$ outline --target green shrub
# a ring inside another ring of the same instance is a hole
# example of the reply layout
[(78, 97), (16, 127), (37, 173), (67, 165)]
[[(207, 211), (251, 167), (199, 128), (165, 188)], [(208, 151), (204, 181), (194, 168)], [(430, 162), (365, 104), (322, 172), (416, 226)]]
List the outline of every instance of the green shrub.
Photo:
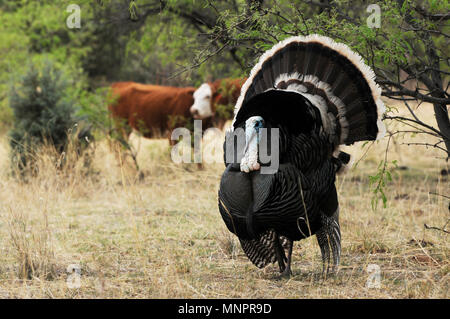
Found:
[(9, 102), (14, 115), (12, 130), (9, 132), (13, 166), (22, 171), (26, 168), (32, 168), (36, 151), (40, 146), (49, 144), (53, 146), (58, 153), (62, 154), (68, 145), (71, 133), (76, 131), (81, 153), (83, 141), (90, 136), (89, 128), (74, 129), (80, 119), (76, 117), (77, 104), (74, 98), (69, 94), (70, 84), (62, 71), (54, 66), (52, 62), (46, 61), (41, 68), (31, 63), (26, 74), (10, 89)]

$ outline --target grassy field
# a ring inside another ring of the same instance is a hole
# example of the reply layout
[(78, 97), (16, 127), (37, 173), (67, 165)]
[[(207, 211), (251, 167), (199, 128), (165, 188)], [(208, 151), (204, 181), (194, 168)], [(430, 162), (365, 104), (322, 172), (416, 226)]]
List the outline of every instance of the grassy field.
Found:
[[(399, 137), (391, 144), (387, 159), (407, 168), (393, 170), (393, 181), (386, 185), (387, 209), (380, 203), (376, 209), (371, 208), (372, 195), (367, 176), (376, 174), (378, 165), (385, 155), (386, 139), (379, 143), (352, 146), (350, 151), (357, 160), (364, 156), (357, 166), (337, 180), (341, 212), (342, 260), (339, 272), (325, 279), (321, 276), (322, 267), (319, 247), (314, 237), (296, 243), (294, 248), (293, 275), (290, 279), (279, 279), (276, 265), (259, 270), (246, 259), (235, 237), (227, 231), (217, 209), (217, 191), (223, 164), (208, 164), (200, 171), (195, 164), (176, 165), (170, 161), (170, 151), (166, 140), (145, 140), (134, 136), (134, 143), (139, 149), (138, 159), (144, 173), (144, 179), (137, 179), (130, 165), (120, 165), (117, 159), (118, 149), (111, 148), (106, 141), (97, 142), (92, 171), (87, 175), (83, 172), (81, 163), (70, 169), (58, 171), (53, 158), (43, 151), (39, 159), (40, 174), (26, 183), (19, 182), (11, 176), (9, 169), (9, 147), (5, 136), (0, 141), (1, 176), (0, 188), (0, 298), (307, 298), (449, 298), (450, 274), (450, 246), (449, 235), (437, 230), (426, 230), (424, 224), (441, 228), (449, 218), (449, 200), (429, 192), (450, 195), (449, 177), (439, 175), (442, 168), (446, 168), (442, 153), (422, 147), (403, 145), (408, 139)], [(380, 269), (380, 287), (367, 288), (366, 284), (371, 275), (367, 270)], [(431, 108), (422, 105), (422, 115), (434, 124)], [(66, 273), (73, 263), (80, 266), (81, 276)], [(420, 141), (422, 137), (416, 136), (413, 141)]]

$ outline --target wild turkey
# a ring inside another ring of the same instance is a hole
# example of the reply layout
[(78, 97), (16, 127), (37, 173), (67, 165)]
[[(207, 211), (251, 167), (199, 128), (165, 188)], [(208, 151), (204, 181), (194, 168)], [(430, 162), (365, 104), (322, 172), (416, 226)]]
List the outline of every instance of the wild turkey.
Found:
[[(219, 210), (227, 228), (237, 236), (246, 255), (259, 269), (277, 261), (282, 275), (289, 275), (293, 242), (316, 234), (321, 251), (324, 268), (328, 272), (333, 257), (332, 270), (336, 269), (340, 261), (341, 241), (338, 199), (334, 183), (336, 174), (349, 162), (349, 154), (339, 151), (339, 145), (380, 138), (385, 134), (381, 116), (384, 112), (384, 105), (380, 98), (381, 90), (374, 81), (375, 75), (358, 54), (346, 46), (323, 36), (312, 35), (305, 37), (291, 37), (277, 44), (260, 58), (243, 87), (235, 108), (235, 115), (231, 130), (227, 132), (224, 150), (227, 144), (236, 147), (236, 132), (239, 127), (245, 131), (245, 147), (242, 158), (224, 156), (226, 168), (221, 179), (219, 193)], [(262, 128), (278, 128), (279, 166), (275, 172), (265, 174), (260, 171), (271, 163), (262, 163), (257, 148), (262, 146)]]

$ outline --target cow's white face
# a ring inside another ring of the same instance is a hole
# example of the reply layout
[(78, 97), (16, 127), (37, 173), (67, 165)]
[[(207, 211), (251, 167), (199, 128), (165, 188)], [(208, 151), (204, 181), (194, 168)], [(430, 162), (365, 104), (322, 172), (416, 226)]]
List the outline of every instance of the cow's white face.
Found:
[(194, 104), (191, 106), (190, 111), (194, 118), (199, 119), (203, 119), (212, 116), (213, 114), (211, 103), (212, 101), (212, 91), (210, 86), (208, 83), (204, 83), (193, 93), (194, 100)]

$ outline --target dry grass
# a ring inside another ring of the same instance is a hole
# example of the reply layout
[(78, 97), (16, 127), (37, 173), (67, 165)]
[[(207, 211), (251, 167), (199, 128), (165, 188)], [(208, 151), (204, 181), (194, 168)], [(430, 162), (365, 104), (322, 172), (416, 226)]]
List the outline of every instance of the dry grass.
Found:
[[(118, 165), (115, 154), (104, 141), (96, 146), (93, 172), (86, 176), (75, 166), (63, 172), (57, 170), (51, 156), (43, 152), (39, 175), (26, 183), (20, 182), (10, 176), (7, 141), (4, 137), (0, 144), (1, 171), (0, 192), (0, 298), (219, 298), (223, 297), (268, 298), (449, 298), (450, 247), (448, 235), (436, 230), (424, 230), (424, 223), (441, 227), (449, 217), (448, 200), (428, 193), (449, 194), (449, 181), (438, 174), (445, 163), (434, 150), (401, 145), (404, 141), (399, 138), (389, 153), (389, 160), (396, 160), (408, 170), (394, 170), (393, 181), (387, 184), (388, 208), (371, 209), (371, 196), (367, 176), (375, 173), (386, 142), (375, 143), (357, 167), (338, 179), (337, 184), (340, 199), (343, 255), (339, 273), (324, 280), (321, 276), (320, 252), (314, 237), (297, 243), (294, 249), (293, 276), (288, 280), (278, 278), (277, 267), (271, 266), (259, 271), (243, 254), (238, 242), (226, 229), (217, 208), (217, 191), (223, 164), (207, 164), (203, 170), (198, 170), (196, 165), (176, 165), (169, 160), (170, 151), (166, 140), (140, 140), (139, 162), (144, 171), (145, 179), (139, 180), (129, 165)], [(381, 271), (381, 288), (366, 288), (368, 264), (377, 264)], [(66, 268), (73, 263), (81, 266), (81, 287), (68, 288)], [(357, 159), (366, 151), (359, 145), (351, 148)], [(426, 117), (433, 123), (431, 111)]]

